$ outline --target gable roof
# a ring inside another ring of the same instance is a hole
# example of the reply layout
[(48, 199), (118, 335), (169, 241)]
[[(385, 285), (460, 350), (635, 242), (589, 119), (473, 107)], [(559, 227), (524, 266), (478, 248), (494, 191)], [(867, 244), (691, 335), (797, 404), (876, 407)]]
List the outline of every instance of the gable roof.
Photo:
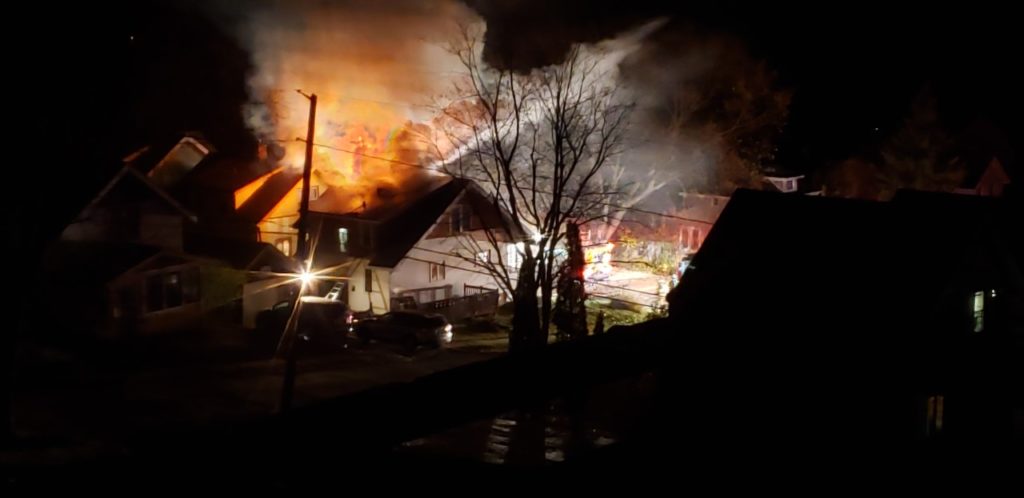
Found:
[(253, 223), (258, 223), (302, 180), (302, 172), (291, 168), (283, 168), (275, 173), (250, 197), (241, 205), (237, 211), (242, 218)]
[[(170, 187), (182, 178), (204, 158), (216, 150), (199, 132), (186, 132), (163, 136), (123, 158), (124, 164), (150, 178), (157, 184), (163, 187)], [(175, 150), (183, 148), (192, 149), (199, 158), (188, 158), (190, 163), (195, 160), (194, 164), (175, 163), (171, 155)]]
[(227, 156), (214, 152), (204, 158), (183, 181), (181, 186), (185, 188), (196, 187), (229, 191), (233, 192), (275, 169), (273, 165), (266, 161), (253, 160)]
[(155, 198), (160, 200), (193, 222), (197, 221), (197, 216), (188, 209), (163, 189), (156, 185), (140, 172), (129, 166), (124, 166), (107, 184), (85, 207), (79, 215), (77, 219), (87, 218), (94, 209), (124, 181), (135, 181), (140, 183), (144, 188), (145, 195), (151, 195)]
[(370, 261), (370, 266), (395, 267), (422, 237), (431, 229), (441, 216), (461, 195), (469, 184), (469, 180), (454, 178), (443, 185), (408, 205), (398, 216), (384, 227), (378, 247)]
[(383, 222), (405, 212), (410, 205), (419, 201), (450, 181), (450, 178), (424, 177), (420, 178), (409, 178), (397, 187), (382, 185), (372, 188), (347, 189), (343, 187), (330, 187), (316, 199), (310, 201), (310, 210), (325, 213), (332, 213), (368, 221)]
[(959, 188), (973, 191), (980, 187), (983, 179), (988, 175), (994, 175), (988, 179), (990, 180), (994, 179), (1004, 184), (1009, 183), (1011, 179), (1006, 169), (998, 157), (993, 156), (988, 162), (968, 162), (966, 168), (966, 172)]
[[(384, 236), (378, 249), (370, 262), (370, 266), (395, 267), (405, 256), (435, 225), (446, 211), (455, 203), (462, 200), (470, 205), (486, 226), (505, 226), (515, 230), (511, 223), (502, 223), (499, 217), (508, 217), (507, 213), (494, 208), (478, 185), (470, 180), (458, 178), (454, 178), (447, 183), (407, 206), (405, 210), (384, 227)], [(511, 234), (512, 238), (521, 239), (525, 238), (524, 234)]]
[(947, 194), (902, 191), (888, 203), (739, 190), (728, 204), (671, 296), (672, 314), (702, 321), (704, 325), (735, 331), (759, 322), (766, 332), (780, 327), (784, 334), (803, 332), (810, 335), (823, 329), (820, 321), (828, 321), (828, 328), (866, 335), (888, 332), (915, 333), (914, 327), (900, 329), (893, 324), (872, 322), (880, 316), (919, 321), (933, 314), (938, 300), (962, 274), (1010, 279), (1020, 286), (1020, 275), (1009, 258), (1003, 258), (986, 272), (964, 266), (993, 258), (977, 258), (978, 251), (996, 251), (1000, 245), (989, 243), (1003, 232), (992, 199)]

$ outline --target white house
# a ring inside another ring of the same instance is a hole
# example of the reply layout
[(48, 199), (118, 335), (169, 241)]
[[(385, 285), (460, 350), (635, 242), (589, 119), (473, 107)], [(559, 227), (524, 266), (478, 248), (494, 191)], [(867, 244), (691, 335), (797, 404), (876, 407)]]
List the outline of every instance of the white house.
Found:
[[(396, 307), (396, 297), (407, 303), (425, 304), (478, 293), (484, 290), (500, 290), (495, 279), (485, 268), (486, 263), (513, 267), (518, 257), (515, 242), (522, 237), (512, 237), (503, 229), (502, 214), (477, 185), (468, 180), (450, 179), (413, 192), (398, 192), (382, 189), (365, 198), (365, 204), (358, 210), (341, 214), (332, 211), (332, 206), (351, 205), (340, 190), (330, 189), (311, 204), (310, 220), (311, 232), (315, 234), (312, 269), (345, 281), (345, 299), (353, 310), (383, 313)], [(334, 285), (330, 279), (320, 284), (322, 292)], [(487, 233), (495, 234), (497, 246), (488, 241)]]

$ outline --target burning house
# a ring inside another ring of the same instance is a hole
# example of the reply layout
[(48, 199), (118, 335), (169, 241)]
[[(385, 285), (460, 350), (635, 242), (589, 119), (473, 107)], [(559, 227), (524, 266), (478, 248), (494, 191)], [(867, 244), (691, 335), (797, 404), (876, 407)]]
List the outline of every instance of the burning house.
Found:
[[(309, 205), (313, 245), (311, 267), (345, 279), (343, 297), (354, 310), (381, 313), (396, 309), (422, 308), (453, 315), (452, 320), (479, 313), (493, 313), (499, 297), (498, 286), (483, 264), (512, 265), (516, 259), (516, 242), (522, 239), (504, 231), (500, 216), (508, 216), (495, 207), (477, 185), (468, 180), (444, 178), (427, 181), (402, 191), (379, 188), (369, 195), (360, 194), (357, 209), (347, 210), (352, 204), (352, 194), (340, 189), (330, 189)], [(486, 239), (485, 228), (498, 237), (498, 250)]]

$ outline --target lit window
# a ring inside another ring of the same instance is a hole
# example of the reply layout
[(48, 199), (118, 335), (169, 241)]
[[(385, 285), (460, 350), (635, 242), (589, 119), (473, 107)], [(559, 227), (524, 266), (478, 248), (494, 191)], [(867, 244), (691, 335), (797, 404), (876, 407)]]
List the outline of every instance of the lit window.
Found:
[(429, 263), (429, 281), (432, 282), (443, 280), (446, 278), (446, 265), (443, 261), (440, 263)]
[(175, 308), (190, 303), (198, 301), (199, 293), (198, 268), (192, 268), (185, 270), (183, 280), (181, 272), (172, 272), (161, 274), (151, 275), (145, 278), (146, 308), (148, 312), (160, 311), (164, 309)]
[(926, 436), (934, 436), (941, 432), (943, 427), (944, 403), (944, 395), (934, 395), (928, 397), (926, 401), (926, 409), (925, 432)]
[(506, 258), (506, 264), (511, 268), (518, 268), (521, 263), (521, 256), (518, 248), (516, 244), (510, 244), (506, 246), (507, 253)]
[(974, 293), (973, 304), (973, 332), (981, 332), (984, 328), (984, 311), (985, 291), (978, 291)]
[(290, 238), (280, 238), (275, 243), (275, 247), (282, 253), (289, 256), (291, 255)]
[(339, 250), (343, 253), (347, 252), (348, 234), (348, 228), (338, 228), (338, 234)]
[(477, 253), (476, 257), (478, 262), (485, 264), (489, 264), (491, 260), (490, 255), (490, 249)]

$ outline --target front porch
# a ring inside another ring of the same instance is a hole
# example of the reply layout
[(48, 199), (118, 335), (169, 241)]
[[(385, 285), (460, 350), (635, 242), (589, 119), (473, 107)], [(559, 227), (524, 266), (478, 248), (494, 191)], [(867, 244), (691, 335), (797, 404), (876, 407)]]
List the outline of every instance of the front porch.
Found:
[(462, 284), (462, 295), (455, 295), (451, 283), (446, 285), (400, 290), (392, 294), (391, 301), (393, 310), (413, 310), (444, 315), (450, 323), (456, 323), (470, 318), (493, 317), (500, 303), (500, 293), (495, 289), (484, 287)]

